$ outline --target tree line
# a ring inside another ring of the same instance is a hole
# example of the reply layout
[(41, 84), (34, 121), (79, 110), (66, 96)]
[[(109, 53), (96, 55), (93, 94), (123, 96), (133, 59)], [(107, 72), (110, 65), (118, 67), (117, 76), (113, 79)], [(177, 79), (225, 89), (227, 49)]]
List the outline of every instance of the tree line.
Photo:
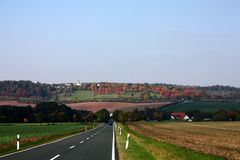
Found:
[[(171, 112), (163, 111), (159, 109), (155, 108), (149, 109), (151, 108), (144, 108), (146, 109), (140, 111), (136, 109), (132, 111), (128, 112), (121, 111), (116, 109), (113, 113), (113, 119), (118, 122), (124, 123), (128, 122), (147, 121), (155, 121), (172, 120), (171, 117)], [(220, 110), (216, 112), (212, 113), (213, 112), (205, 112), (198, 110), (192, 110), (185, 113), (188, 117), (192, 119), (192, 121), (240, 121), (240, 110), (233, 109), (228, 111), (224, 110)]]
[[(108, 110), (102, 109), (95, 113), (85, 110), (76, 110), (72, 109), (65, 104), (61, 104), (54, 102), (43, 102), (38, 104), (34, 107), (28, 106), (23, 107), (11, 106), (0, 106), (0, 123), (35, 123), (67, 122), (103, 122), (107, 123), (110, 118), (110, 114)], [(113, 112), (112, 119), (118, 122), (122, 122), (123, 123), (127, 122), (148, 121), (156, 121), (171, 120), (171, 112), (163, 111), (158, 108), (147, 108), (147, 106), (144, 110), (140, 110), (136, 109), (127, 112), (125, 111), (116, 110)], [(240, 121), (240, 110), (232, 109), (228, 111), (225, 110), (221, 110), (217, 112), (211, 113), (213, 112), (204, 112), (199, 110), (195, 110), (187, 111), (185, 114), (194, 121)]]
[(39, 123), (64, 122), (108, 122), (110, 115), (109, 111), (105, 109), (99, 110), (98, 112), (94, 113), (90, 111), (82, 110), (76, 110), (72, 109), (66, 105), (64, 104), (59, 104), (55, 102), (45, 102), (37, 104), (35, 107), (27, 106), (23, 107), (11, 106), (0, 106), (0, 123), (24, 123), (22, 122), (29, 123), (27, 122), (34, 123), (36, 122)]
[(143, 110), (133, 109), (135, 110), (131, 111), (127, 112), (118, 110), (115, 110), (112, 117), (114, 121), (123, 123), (127, 122), (131, 122), (144, 121), (158, 121), (167, 120), (171, 119), (171, 113), (169, 112), (163, 111), (159, 111), (159, 109), (153, 108), (147, 108), (147, 107)]
[(0, 96), (4, 96), (17, 97), (17, 98), (22, 97), (35, 97), (48, 98), (52, 97), (53, 94), (56, 90), (55, 86), (50, 84), (38, 83), (40, 82), (34, 83), (30, 81), (0, 81)]
[(206, 120), (211, 121), (240, 121), (240, 110), (234, 109), (232, 109), (228, 111), (226, 110), (220, 110), (216, 112), (212, 113), (213, 112), (205, 112), (197, 110), (194, 110), (186, 112), (186, 115), (188, 115), (190, 119), (191, 117), (193, 121), (202, 121)]

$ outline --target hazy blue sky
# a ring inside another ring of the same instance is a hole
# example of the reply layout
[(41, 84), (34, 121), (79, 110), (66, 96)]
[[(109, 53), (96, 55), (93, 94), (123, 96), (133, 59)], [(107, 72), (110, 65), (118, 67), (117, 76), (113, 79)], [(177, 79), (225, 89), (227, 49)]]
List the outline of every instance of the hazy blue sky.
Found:
[(73, 81), (77, 80), (86, 81), (143, 82), (157, 82), (196, 85), (211, 85), (216, 84), (240, 86), (240, 0), (136, 0), (123, 0), (119, 1), (111, 0), (67, 0), (63, 1), (59, 0), (0, 0), (0, 80), (28, 80), (53, 83)]

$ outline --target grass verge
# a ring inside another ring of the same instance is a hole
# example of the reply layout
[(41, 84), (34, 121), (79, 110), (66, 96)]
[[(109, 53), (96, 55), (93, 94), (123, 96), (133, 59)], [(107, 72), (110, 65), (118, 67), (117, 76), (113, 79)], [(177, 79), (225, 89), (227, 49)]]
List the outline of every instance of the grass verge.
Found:
[[(124, 126), (118, 123), (117, 126), (116, 130), (115, 128), (116, 134), (116, 138), (117, 148), (119, 156), (119, 160), (154, 160), (154, 157), (145, 149), (143, 145), (134, 139), (133, 140), (130, 136), (129, 144), (129, 148), (126, 150), (125, 151), (125, 146), (127, 135), (127, 133), (126, 126)], [(122, 133), (120, 136), (119, 132), (118, 127), (121, 127), (122, 129)]]

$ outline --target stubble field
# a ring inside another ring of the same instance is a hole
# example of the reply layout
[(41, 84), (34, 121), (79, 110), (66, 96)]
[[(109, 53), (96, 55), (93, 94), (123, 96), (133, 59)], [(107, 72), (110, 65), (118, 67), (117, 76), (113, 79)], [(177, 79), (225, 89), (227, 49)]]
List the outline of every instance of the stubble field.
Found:
[(190, 123), (186, 122), (163, 122), (159, 123), (132, 123), (127, 126), (136, 133), (155, 139), (157, 141), (171, 144), (198, 152), (209, 154), (222, 157), (229, 159), (236, 160), (240, 160), (240, 122), (194, 122)]

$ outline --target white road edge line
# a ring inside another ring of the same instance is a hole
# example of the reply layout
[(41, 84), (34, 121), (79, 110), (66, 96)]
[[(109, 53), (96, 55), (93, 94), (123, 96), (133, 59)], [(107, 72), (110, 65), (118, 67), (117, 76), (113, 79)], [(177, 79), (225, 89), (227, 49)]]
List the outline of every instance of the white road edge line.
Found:
[(84, 134), (88, 132), (96, 129), (103, 126), (104, 124), (101, 125), (95, 128), (82, 132), (72, 135), (62, 138), (52, 142), (46, 143), (36, 146), (22, 150), (15, 152), (0, 156), (0, 158), (6, 157), (12, 155), (16, 154), (30, 150), (41, 147), (47, 145), (55, 143), (65, 139), (73, 137), (79, 135)]
[(61, 155), (59, 154), (54, 157), (49, 160), (53, 160), (59, 157)]
[(71, 149), (75, 147), (75, 145), (70, 147), (68, 148)]
[(113, 124), (113, 133), (112, 146), (112, 160), (115, 160), (115, 134), (114, 130), (115, 122)]
[(81, 144), (85, 141), (81, 141), (80, 144)]

